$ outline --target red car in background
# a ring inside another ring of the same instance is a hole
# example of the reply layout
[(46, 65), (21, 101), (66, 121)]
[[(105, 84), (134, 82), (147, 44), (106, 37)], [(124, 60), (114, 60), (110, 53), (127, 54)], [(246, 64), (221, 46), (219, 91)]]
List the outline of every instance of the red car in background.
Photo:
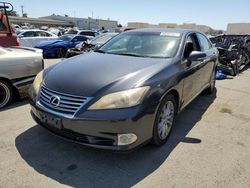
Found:
[(137, 28), (127, 27), (115, 27), (117, 28), (112, 28), (111, 32), (118, 33), (119, 33), (131, 30), (135, 29)]
[(10, 24), (8, 17), (7, 12), (9, 12), (13, 10), (13, 6), (9, 3), (4, 2), (0, 2), (0, 46), (5, 47), (15, 46), (19, 46), (19, 42), (18, 41), (17, 36), (14, 29), (13, 28)]

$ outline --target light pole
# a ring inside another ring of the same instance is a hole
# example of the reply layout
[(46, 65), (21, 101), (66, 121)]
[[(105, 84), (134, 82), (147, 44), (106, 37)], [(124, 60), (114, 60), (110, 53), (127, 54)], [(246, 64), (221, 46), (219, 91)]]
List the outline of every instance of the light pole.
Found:
[(22, 4), (21, 6), (22, 18), (24, 14), (23, 8), (24, 10), (24, 6)]

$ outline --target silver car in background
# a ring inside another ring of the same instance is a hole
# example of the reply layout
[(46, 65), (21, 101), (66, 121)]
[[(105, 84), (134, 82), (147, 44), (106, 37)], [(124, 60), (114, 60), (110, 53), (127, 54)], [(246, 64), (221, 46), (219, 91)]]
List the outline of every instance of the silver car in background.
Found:
[(12, 98), (16, 95), (22, 98), (27, 96), (27, 92), (30, 86), (33, 82), (35, 77), (44, 67), (44, 63), (42, 54), (42, 50), (33, 48), (16, 47), (8, 48), (4, 48), (0, 47), (0, 109), (4, 107), (11, 102)]

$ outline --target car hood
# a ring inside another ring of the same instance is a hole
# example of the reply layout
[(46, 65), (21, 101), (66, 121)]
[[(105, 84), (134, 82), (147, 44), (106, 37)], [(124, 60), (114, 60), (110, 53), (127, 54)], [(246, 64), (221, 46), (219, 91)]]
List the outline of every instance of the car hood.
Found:
[(18, 58), (25, 57), (41, 57), (42, 59), (42, 51), (41, 49), (25, 47), (17, 46), (19, 47), (12, 47), (4, 49), (4, 55), (5, 57), (9, 57), (14, 58), (14, 57)]
[(144, 81), (158, 72), (170, 62), (170, 60), (165, 59), (143, 58), (126, 56), (106, 54), (92, 52), (70, 58), (54, 66), (50, 70), (46, 70), (44, 76), (44, 84), (49, 88), (55, 91), (68, 94), (89, 97), (97, 95), (100, 91), (107, 92), (107, 91), (112, 92), (119, 90), (122, 90), (137, 86), (143, 83)]
[(55, 44), (59, 42), (63, 42), (60, 40), (50, 40), (48, 41), (42, 41), (38, 43), (37, 43), (35, 47), (45, 47), (46, 46)]

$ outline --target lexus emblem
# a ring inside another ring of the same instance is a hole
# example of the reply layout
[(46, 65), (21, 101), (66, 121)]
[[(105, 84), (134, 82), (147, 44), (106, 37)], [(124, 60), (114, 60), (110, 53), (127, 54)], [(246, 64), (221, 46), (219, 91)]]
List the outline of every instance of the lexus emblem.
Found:
[(59, 97), (55, 95), (51, 97), (50, 100), (50, 104), (55, 107), (58, 107), (60, 104), (60, 97)]

